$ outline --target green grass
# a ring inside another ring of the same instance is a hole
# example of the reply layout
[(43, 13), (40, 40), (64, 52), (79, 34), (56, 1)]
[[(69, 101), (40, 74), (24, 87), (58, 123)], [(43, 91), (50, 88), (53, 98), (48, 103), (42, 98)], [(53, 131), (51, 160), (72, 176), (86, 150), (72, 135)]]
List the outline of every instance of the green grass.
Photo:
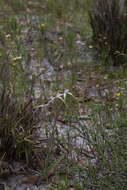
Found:
[[(126, 88), (126, 67), (108, 67), (89, 58), (93, 53), (94, 47), (91, 46), (92, 31), (88, 22), (88, 16), (87, 12), (91, 2), (82, 0), (78, 1), (74, 0), (68, 1), (55, 0), (25, 1), (14, 0), (12, 1), (0, 1), (0, 9), (1, 13), (0, 26), (0, 143), (0, 160), (10, 162), (15, 160), (20, 162), (24, 161), (28, 166), (33, 168), (39, 172), (39, 179), (38, 183), (46, 182), (50, 185), (50, 189), (61, 190), (67, 189), (84, 190), (92, 189), (101, 190), (125, 190), (127, 185), (126, 178), (127, 164), (126, 129), (127, 125)], [(52, 68), (52, 76), (47, 75), (48, 71)], [(43, 63), (44, 59), (47, 64), (45, 69)], [(80, 47), (79, 43), (84, 43), (85, 45)], [(87, 59), (86, 53), (90, 54)], [(1, 178), (3, 174), (0, 169)]]

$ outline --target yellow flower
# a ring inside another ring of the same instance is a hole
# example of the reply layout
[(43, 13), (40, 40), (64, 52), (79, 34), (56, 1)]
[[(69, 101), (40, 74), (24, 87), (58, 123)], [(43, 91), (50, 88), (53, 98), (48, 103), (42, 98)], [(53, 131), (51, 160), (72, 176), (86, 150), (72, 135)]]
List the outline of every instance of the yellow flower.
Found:
[(46, 26), (46, 24), (41, 24), (40, 27), (41, 32), (44, 33), (46, 29), (47, 24)]
[(115, 94), (117, 95), (115, 96), (119, 97), (123, 94), (119, 92)]
[(40, 27), (43, 28), (47, 25), (45, 24), (41, 24)]
[(18, 62), (16, 61), (19, 61), (23, 58), (20, 56), (18, 56), (11, 59), (12, 62), (11, 63), (14, 67)]
[(22, 57), (20, 56), (13, 58), (12, 61), (18, 61), (22, 59)]

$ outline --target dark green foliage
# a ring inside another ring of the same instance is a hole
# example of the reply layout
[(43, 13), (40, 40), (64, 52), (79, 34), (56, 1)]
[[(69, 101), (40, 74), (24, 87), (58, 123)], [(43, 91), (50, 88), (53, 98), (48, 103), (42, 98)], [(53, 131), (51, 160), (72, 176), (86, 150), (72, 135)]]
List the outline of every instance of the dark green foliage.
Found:
[(102, 0), (96, 0), (98, 1), (94, 1), (92, 8), (89, 14), (90, 16), (90, 24), (92, 28), (93, 32), (93, 40), (98, 51), (102, 59), (107, 63), (110, 61), (114, 64), (112, 65), (117, 65), (125, 63), (126, 59), (127, 47), (127, 28), (126, 30), (127, 24), (127, 16), (125, 13), (125, 9), (121, 10), (120, 5), (120, 1), (116, 0), (106, 0), (108, 1)]

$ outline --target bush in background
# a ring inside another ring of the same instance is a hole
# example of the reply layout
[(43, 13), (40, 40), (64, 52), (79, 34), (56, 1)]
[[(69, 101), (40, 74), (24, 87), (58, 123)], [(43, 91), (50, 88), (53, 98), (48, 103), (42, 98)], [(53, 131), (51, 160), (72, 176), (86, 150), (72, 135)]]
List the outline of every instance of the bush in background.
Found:
[(125, 5), (123, 8), (120, 0), (106, 0), (108, 1), (101, 0), (93, 1), (92, 8), (89, 13), (90, 19), (90, 24), (92, 28), (93, 32), (93, 40), (95, 44), (97, 50), (99, 54), (106, 64), (107, 63), (112, 63), (113, 65), (117, 65), (125, 63), (126, 59), (127, 47), (127, 29), (126, 31), (127, 23), (127, 17), (125, 13)]

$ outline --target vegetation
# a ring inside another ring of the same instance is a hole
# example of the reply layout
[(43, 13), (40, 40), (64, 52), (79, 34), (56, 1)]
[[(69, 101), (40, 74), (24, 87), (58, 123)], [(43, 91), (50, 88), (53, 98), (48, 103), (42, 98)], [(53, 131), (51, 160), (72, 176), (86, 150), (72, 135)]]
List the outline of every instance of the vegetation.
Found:
[[(0, 163), (24, 162), (27, 166), (24, 170), (29, 173), (29, 167), (36, 171), (38, 175), (28, 177), (27, 182), (31, 183), (31, 177), (37, 177), (36, 184), (46, 183), (50, 185), (49, 190), (70, 190), (68, 189), (83, 190), (93, 189), (96, 190), (125, 190), (127, 185), (127, 118), (126, 65), (126, 16), (120, 10), (118, 5), (115, 0), (110, 1), (97, 0), (94, 4), (92, 1), (76, 0), (67, 1), (57, 0), (41, 0), (19, 1), (21, 0), (5, 1), (0, 0), (0, 5), (0, 100)], [(106, 63), (108, 66), (113, 64), (118, 66), (111, 69), (107, 68), (104, 64), (98, 64), (98, 59), (94, 61), (93, 50), (96, 47), (101, 57), (101, 63)], [(0, 171), (0, 178), (6, 178), (8, 174), (1, 166)], [(10, 174), (18, 175), (13, 168)], [(93, 4), (92, 12), (88, 13)], [(88, 22), (89, 17), (90, 13), (90, 26)]]
[(104, 0), (97, 0), (97, 1), (93, 3), (92, 11), (90, 11), (90, 22), (93, 32), (93, 39), (98, 52), (106, 64), (110, 64), (112, 62), (113, 65), (125, 64), (126, 60), (126, 53), (127, 45), (126, 41), (127, 35), (126, 29), (127, 21), (126, 10), (126, 6), (122, 7), (120, 5), (120, 0), (119, 1), (113, 0), (109, 0), (105, 2)]

